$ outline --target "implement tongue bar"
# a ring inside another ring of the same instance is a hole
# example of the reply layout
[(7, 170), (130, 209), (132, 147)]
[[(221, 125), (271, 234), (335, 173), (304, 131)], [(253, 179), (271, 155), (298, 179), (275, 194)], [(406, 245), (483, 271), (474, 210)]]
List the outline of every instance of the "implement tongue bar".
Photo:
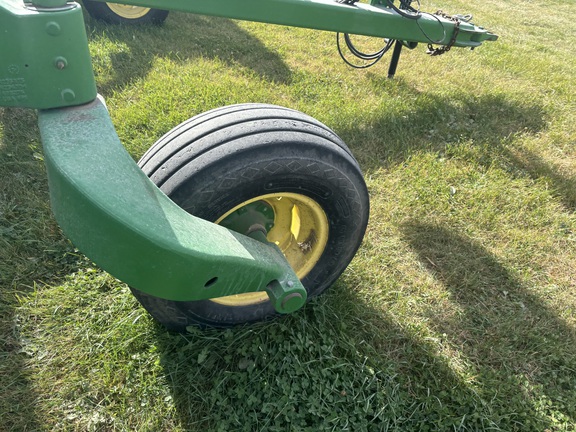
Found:
[[(402, 16), (387, 6), (383, 0), (381, 4), (371, 4), (357, 3), (351, 4), (339, 3), (333, 0), (161, 0), (123, 0), (122, 3), (127, 4), (181, 11), (214, 16), (330, 31), (394, 39), (412, 42), (433, 43), (446, 45), (450, 42), (454, 32), (455, 22), (442, 16), (424, 13), (417, 19), (409, 19)], [(484, 41), (496, 40), (497, 36), (482, 28), (466, 22), (461, 22), (458, 36), (453, 45), (463, 47), (477, 47)]]

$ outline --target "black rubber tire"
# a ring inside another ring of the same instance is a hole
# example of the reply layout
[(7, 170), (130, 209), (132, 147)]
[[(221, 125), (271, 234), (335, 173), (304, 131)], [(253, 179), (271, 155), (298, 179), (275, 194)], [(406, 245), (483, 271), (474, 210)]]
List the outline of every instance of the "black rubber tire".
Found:
[[(312, 198), (322, 208), (328, 219), (328, 238), (326, 246), (318, 262), (302, 280), (310, 298), (319, 295), (336, 280), (349, 264), (361, 243), (368, 222), (369, 208), (368, 192), (358, 164), (347, 147), (335, 133), (320, 122), (300, 112), (277, 106), (260, 104), (242, 104), (216, 109), (194, 117), (176, 127), (165, 135), (145, 153), (139, 162), (140, 167), (172, 200), (191, 214), (213, 222), (228, 211), (250, 199), (272, 193), (294, 193)], [(190, 325), (222, 327), (268, 319), (276, 314), (269, 301), (247, 306), (225, 306), (210, 300), (190, 302), (167, 301), (133, 289), (134, 294), (151, 315), (169, 329), (182, 332)]]
[(89, 0), (82, 0), (85, 10), (94, 18), (112, 24), (126, 24), (130, 25), (151, 24), (158, 25), (164, 22), (168, 15), (169, 11), (150, 8), (142, 8), (143, 11), (141, 16), (131, 16), (128, 14), (124, 14), (120, 11), (114, 9), (115, 3), (108, 3)]

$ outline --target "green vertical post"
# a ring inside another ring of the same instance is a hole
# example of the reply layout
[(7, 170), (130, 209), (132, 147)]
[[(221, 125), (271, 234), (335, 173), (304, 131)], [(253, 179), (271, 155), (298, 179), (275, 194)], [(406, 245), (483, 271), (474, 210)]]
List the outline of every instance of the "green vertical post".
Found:
[(38, 4), (24, 3), (20, 0), (0, 0), (0, 106), (10, 106), (42, 109), (84, 104), (96, 99), (96, 90), (81, 7), (75, 3), (67, 3), (62, 0), (40, 0)]

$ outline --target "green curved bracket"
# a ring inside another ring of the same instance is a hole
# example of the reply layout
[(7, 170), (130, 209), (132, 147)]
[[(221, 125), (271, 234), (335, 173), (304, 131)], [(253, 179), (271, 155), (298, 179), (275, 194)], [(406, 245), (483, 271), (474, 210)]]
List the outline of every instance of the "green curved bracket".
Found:
[(306, 292), (279, 249), (192, 216), (177, 206), (148, 179), (121, 145), (103, 102), (98, 99), (91, 103), (77, 107), (40, 111), (39, 122), (48, 173), (52, 209), (59, 224), (72, 242), (99, 266), (130, 285), (144, 292), (164, 299), (185, 301), (205, 299), (256, 291), (268, 291), (278, 312), (288, 312), (295, 309), (294, 303), (305, 304)]

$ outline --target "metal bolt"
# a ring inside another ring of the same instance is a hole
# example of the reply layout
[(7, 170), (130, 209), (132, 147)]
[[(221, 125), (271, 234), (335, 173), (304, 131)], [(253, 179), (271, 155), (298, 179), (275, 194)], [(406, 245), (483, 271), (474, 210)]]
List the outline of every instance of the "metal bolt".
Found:
[(258, 208), (258, 210), (265, 214), (269, 212), (269, 209), (265, 204), (261, 204)]
[(291, 288), (294, 286), (294, 282), (289, 280), (288, 282), (287, 280), (287, 285), (290, 289)]
[(66, 58), (62, 57), (57, 57), (54, 59), (54, 63), (57, 69), (62, 70), (66, 68), (67, 66), (67, 62)]

